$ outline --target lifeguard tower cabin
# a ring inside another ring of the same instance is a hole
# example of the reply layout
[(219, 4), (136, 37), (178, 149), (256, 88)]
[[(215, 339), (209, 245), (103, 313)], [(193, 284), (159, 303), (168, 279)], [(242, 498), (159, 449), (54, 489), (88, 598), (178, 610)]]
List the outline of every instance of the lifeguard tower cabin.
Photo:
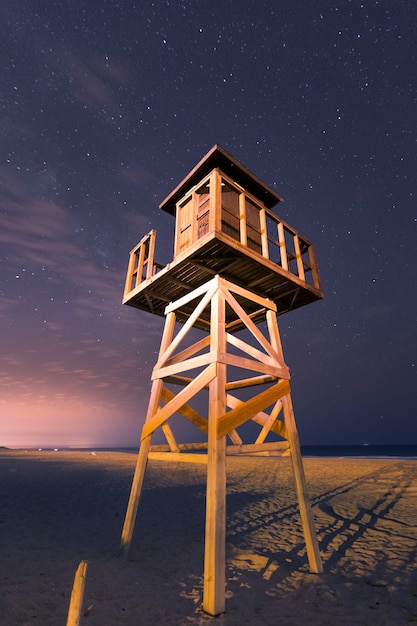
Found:
[(162, 210), (175, 217), (174, 260), (163, 268), (154, 260), (156, 231), (150, 231), (132, 251), (122, 303), (163, 316), (166, 304), (177, 300), (216, 275), (272, 300), (276, 304), (279, 315), (322, 298), (319, 275), (312, 245), (309, 241), (277, 216), (271, 209), (283, 199), (223, 149), (216, 144), (159, 206)]
[[(142, 430), (140, 448), (120, 545), (125, 555), (129, 552), (145, 471), (148, 459), (207, 464), (207, 491), (203, 609), (213, 616), (225, 611), (225, 541), (226, 455), (246, 454), (278, 456), (284, 454), (291, 457), (310, 570), (319, 573), (322, 568), (307, 491), (291, 399), (289, 370), (284, 360), (276, 316), (323, 298), (313, 247), (309, 241), (277, 216), (272, 209), (283, 199), (222, 148), (216, 144), (160, 205), (161, 209), (175, 218), (173, 261), (162, 267), (156, 260), (156, 231), (149, 232), (130, 253), (123, 303), (166, 318), (160, 350), (152, 375), (152, 384), (146, 420)], [(175, 413), (204, 434), (205, 442), (179, 443), (169, 421)], [(257, 430), (252, 441), (245, 441), (240, 428), (249, 423)], [(152, 436), (156, 430), (162, 431), (167, 443), (152, 446)], [(206, 407), (204, 412), (191, 404), (198, 397)], [(203, 331), (197, 341), (191, 329)]]

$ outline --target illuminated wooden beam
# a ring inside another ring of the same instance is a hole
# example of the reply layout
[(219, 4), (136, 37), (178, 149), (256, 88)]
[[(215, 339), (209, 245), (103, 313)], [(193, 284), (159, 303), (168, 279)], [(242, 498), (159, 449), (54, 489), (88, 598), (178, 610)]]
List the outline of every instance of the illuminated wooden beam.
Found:
[(154, 415), (148, 420), (144, 424), (141, 436), (142, 441), (151, 434), (184, 405), (206, 385), (213, 380), (216, 375), (216, 364), (211, 364), (196, 377), (188, 386), (184, 388), (163, 407), (156, 411)]
[[(205, 294), (181, 329), (164, 352), (160, 353), (158, 361), (155, 367), (158, 368), (162, 367), (167, 359), (171, 356), (198, 319), (200, 315), (209, 304), (216, 289), (215, 280), (214, 279), (208, 283), (213, 283), (210, 289), (207, 290), (207, 286), (203, 292)], [(174, 312), (170, 307), (166, 307), (167, 315)], [(198, 289), (190, 294), (190, 296), (195, 294), (198, 290)]]
[(219, 438), (225, 435), (231, 428), (235, 428), (252, 418), (259, 412), (278, 400), (285, 395), (289, 393), (290, 389), (289, 383), (285, 380), (282, 380), (272, 387), (264, 391), (221, 416), (218, 420), (217, 427), (217, 437)]
[[(270, 429), (271, 431), (287, 440), (285, 424), (280, 420), (276, 419), (272, 425)], [(267, 422), (270, 416), (266, 412), (260, 411), (250, 419), (252, 421), (259, 425), (263, 427)], [(227, 394), (227, 406), (233, 409), (245, 403), (230, 394)]]
[(290, 445), (292, 463), (300, 512), (310, 569), (311, 573), (321, 573), (323, 568), (318, 543), (314, 528), (314, 524), (303, 466), (297, 429), (295, 422), (291, 396), (288, 395), (283, 398), (283, 408), (288, 440)]
[[(204, 558), (204, 571), (203, 610), (213, 616), (220, 614), (225, 611), (225, 552), (226, 530), (226, 436), (218, 436), (218, 424), (220, 417), (226, 410), (226, 365), (222, 363), (216, 363), (216, 375), (210, 383), (209, 390), (208, 419), (208, 455), (206, 501), (205, 545)], [(226, 351), (225, 313), (225, 304), (224, 295), (219, 289), (211, 304), (211, 343), (210, 348), (213, 352), (222, 353)], [(232, 431), (232, 427), (227, 430)]]
[(234, 346), (243, 353), (249, 355), (254, 359), (264, 363), (276, 366), (279, 361), (279, 355), (275, 353), (271, 345), (268, 348), (267, 353), (263, 352), (245, 341), (242, 340), (235, 335), (228, 333), (227, 336), (227, 342)]
[(257, 438), (255, 442), (257, 444), (262, 444), (270, 432), (272, 427), (274, 424), (281, 410), (283, 405), (281, 400), (279, 400), (274, 407), (262, 428), (262, 429)]
[[(194, 425), (202, 431), (207, 434), (208, 429), (207, 420), (199, 413), (194, 409), (187, 404), (182, 405), (177, 411), (177, 412), (187, 419)], [(171, 401), (176, 395), (171, 391), (165, 387), (164, 387), (162, 391), (162, 399), (166, 402)], [(187, 449), (183, 448), (179, 443), (179, 449)], [(204, 444), (205, 446), (208, 444)]]
[[(207, 450), (207, 442), (196, 442), (194, 443), (189, 443), (177, 444), (180, 451)], [(170, 452), (170, 448), (168, 444), (155, 444), (150, 446), (150, 452)]]
[(169, 446), (171, 452), (174, 453), (179, 452), (179, 448), (172, 431), (168, 423), (164, 423), (162, 426), (162, 430), (165, 436)]
[(168, 360), (167, 364), (171, 365), (176, 363), (185, 361), (198, 352), (210, 345), (210, 336), (207, 336), (173, 356)]
[(148, 457), (150, 460), (163, 461), (171, 461), (176, 463), (180, 462), (185, 463), (190, 463), (207, 464), (207, 454), (189, 453), (162, 452), (154, 452), (150, 451)]
[(152, 373), (152, 380), (170, 377), (180, 372), (188, 371), (206, 366), (216, 362), (217, 360), (217, 354), (209, 352), (189, 359), (181, 363), (176, 363), (172, 365), (167, 365), (165, 364), (160, 368), (155, 367)]
[(272, 383), (277, 381), (277, 376), (267, 375), (261, 375), (243, 379), (237, 380), (226, 383), (226, 390), (232, 390)]
[(251, 454), (268, 452), (272, 451), (277, 452), (283, 452), (289, 449), (289, 445), (287, 441), (282, 442), (274, 442), (257, 444), (253, 444), (231, 445), (227, 446), (226, 451), (227, 455)]

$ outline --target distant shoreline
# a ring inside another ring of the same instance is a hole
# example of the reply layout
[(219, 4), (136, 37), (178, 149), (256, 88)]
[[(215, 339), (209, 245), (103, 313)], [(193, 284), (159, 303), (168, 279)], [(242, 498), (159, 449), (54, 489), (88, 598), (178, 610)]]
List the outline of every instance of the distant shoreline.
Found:
[[(378, 458), (417, 459), (417, 445), (387, 445), (379, 444), (377, 445), (369, 444), (354, 445), (301, 445), (301, 451), (303, 458)], [(0, 452), (5, 451), (15, 452), (30, 451), (68, 452), (103, 453), (115, 452), (138, 455), (138, 448), (132, 447), (70, 447), (66, 446), (60, 447), (22, 446), (16, 447), (0, 446)]]

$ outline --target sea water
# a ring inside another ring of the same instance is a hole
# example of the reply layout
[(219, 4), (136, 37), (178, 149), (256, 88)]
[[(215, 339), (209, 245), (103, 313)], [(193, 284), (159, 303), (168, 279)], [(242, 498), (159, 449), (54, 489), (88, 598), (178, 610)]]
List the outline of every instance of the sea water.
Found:
[[(394, 445), (353, 444), (349, 445), (301, 445), (301, 452), (303, 457), (317, 457), (340, 458), (350, 457), (355, 458), (396, 458), (417, 459), (417, 445)], [(26, 449), (65, 451), (77, 451), (89, 453), (110, 452), (120, 452), (138, 455), (138, 447), (127, 447), (109, 446), (107, 447), (90, 447), (86, 448), (70, 447), (62, 447), (56, 448), (44, 447), (40, 448), (26, 447), (20, 447)]]
[(372, 458), (408, 458), (417, 459), (417, 445), (378, 445), (365, 444), (361, 445), (301, 445), (302, 456), (307, 457), (349, 457)]

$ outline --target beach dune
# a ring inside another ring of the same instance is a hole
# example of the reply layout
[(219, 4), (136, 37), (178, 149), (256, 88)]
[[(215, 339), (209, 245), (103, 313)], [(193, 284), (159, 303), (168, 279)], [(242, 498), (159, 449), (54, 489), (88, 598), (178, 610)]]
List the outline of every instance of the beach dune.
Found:
[(303, 460), (325, 572), (319, 576), (309, 572), (289, 458), (229, 458), (227, 462), (227, 522), (226, 613), (213, 619), (202, 612), (205, 492), (205, 470), (202, 465), (149, 462), (128, 562), (119, 556), (119, 544), (136, 458), (135, 454), (112, 452), (63, 452), (0, 450), (0, 625), (65, 625), (75, 572), (81, 560), (89, 561), (84, 601), (84, 625), (210, 624), (229, 625), (256, 624), (279, 625), (398, 626), (417, 622), (417, 461), (392, 459), (350, 459), (308, 458)]

